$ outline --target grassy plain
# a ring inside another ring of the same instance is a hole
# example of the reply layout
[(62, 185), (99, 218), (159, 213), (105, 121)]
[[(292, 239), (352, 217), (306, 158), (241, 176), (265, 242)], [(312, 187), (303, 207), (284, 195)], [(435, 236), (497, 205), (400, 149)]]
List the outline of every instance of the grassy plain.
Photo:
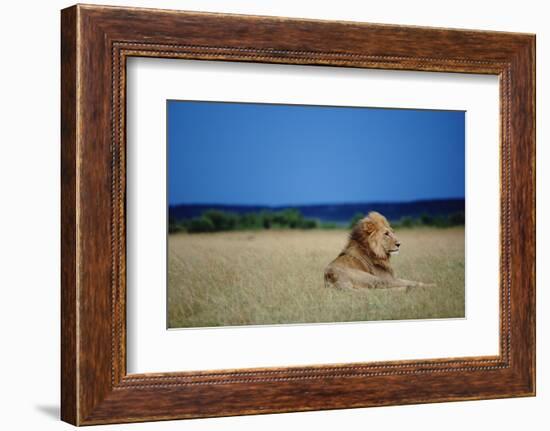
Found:
[(168, 323), (170, 328), (303, 323), (463, 317), (465, 312), (465, 278), (464, 227), (443, 228), (418, 228), (397, 230), (397, 234), (402, 244), (400, 254), (392, 257), (392, 264), (398, 277), (412, 280), (435, 283), (435, 287), (416, 288), (403, 291), (370, 289), (366, 290), (341, 291), (324, 287), (323, 272), (326, 265), (337, 256), (345, 244), (348, 230), (269, 230), (195, 234), (180, 233), (168, 235)]

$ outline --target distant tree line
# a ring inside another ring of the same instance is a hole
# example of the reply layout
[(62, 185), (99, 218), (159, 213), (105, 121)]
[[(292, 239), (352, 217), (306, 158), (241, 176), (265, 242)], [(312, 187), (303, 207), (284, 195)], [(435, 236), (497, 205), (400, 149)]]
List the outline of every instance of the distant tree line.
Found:
[[(169, 232), (174, 233), (178, 232), (199, 233), (246, 230), (279, 229), (337, 229), (343, 226), (329, 222), (321, 222), (315, 219), (304, 217), (298, 209), (287, 209), (282, 211), (265, 211), (240, 214), (218, 210), (210, 210), (203, 212), (200, 216), (189, 219), (169, 219)], [(419, 226), (446, 227), (464, 225), (464, 213), (456, 213), (446, 216), (433, 216), (424, 214), (417, 218), (405, 217), (391, 223), (394, 228), (406, 228)], [(357, 221), (365, 216), (361, 213), (357, 213), (351, 220), (349, 227), (354, 226)]]
[(306, 218), (297, 209), (287, 209), (279, 212), (266, 211), (262, 211), (258, 213), (248, 213), (240, 214), (216, 210), (210, 210), (203, 212), (201, 216), (188, 219), (179, 220), (169, 219), (169, 232), (176, 232), (185, 231), (191, 233), (242, 230), (279, 229), (285, 228), (288, 229), (315, 229), (323, 226), (318, 220)]

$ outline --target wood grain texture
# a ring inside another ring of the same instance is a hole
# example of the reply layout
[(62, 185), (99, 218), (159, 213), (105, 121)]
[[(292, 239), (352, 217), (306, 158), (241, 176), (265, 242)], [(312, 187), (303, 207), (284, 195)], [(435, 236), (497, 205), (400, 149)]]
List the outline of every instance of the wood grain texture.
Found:
[(61, 312), (62, 316), (61, 325), (61, 416), (63, 420), (72, 423), (77, 422), (78, 399), (77, 390), (77, 319), (76, 242), (76, 112), (77, 99), (76, 66), (77, 61), (76, 38), (77, 31), (76, 22), (76, 9), (72, 8), (62, 14), (61, 29), (61, 209), (61, 253), (62, 257), (61, 276)]
[[(343, 408), (533, 395), (535, 390), (535, 196), (534, 87), (535, 39), (533, 35), (230, 15), (77, 5), (62, 12), (62, 420), (78, 425), (198, 417)], [(443, 358), (430, 360), (257, 369), (127, 375), (125, 341), (126, 272), (125, 251), (126, 58), (136, 56), (351, 67), (494, 74), (500, 76), (501, 132), (501, 211), (500, 354), (496, 357)]]

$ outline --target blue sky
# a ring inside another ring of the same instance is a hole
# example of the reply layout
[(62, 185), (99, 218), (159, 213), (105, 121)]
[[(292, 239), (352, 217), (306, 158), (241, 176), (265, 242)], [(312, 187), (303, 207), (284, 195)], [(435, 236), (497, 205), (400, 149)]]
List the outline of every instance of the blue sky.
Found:
[(416, 110), (206, 102), (168, 101), (168, 199), (170, 205), (181, 204), (298, 205), (332, 203), (391, 202), (444, 198), (463, 198), (465, 194), (465, 113), (461, 111)]

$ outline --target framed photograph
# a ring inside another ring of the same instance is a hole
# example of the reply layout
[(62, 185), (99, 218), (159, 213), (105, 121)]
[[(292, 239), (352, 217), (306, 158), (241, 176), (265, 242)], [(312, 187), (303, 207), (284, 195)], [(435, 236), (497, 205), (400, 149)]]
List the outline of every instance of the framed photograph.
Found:
[(81, 5), (62, 10), (61, 42), (62, 56), (62, 346), (61, 416), (65, 422), (83, 425), (528, 396), (535, 395), (535, 35), (523, 34)]

